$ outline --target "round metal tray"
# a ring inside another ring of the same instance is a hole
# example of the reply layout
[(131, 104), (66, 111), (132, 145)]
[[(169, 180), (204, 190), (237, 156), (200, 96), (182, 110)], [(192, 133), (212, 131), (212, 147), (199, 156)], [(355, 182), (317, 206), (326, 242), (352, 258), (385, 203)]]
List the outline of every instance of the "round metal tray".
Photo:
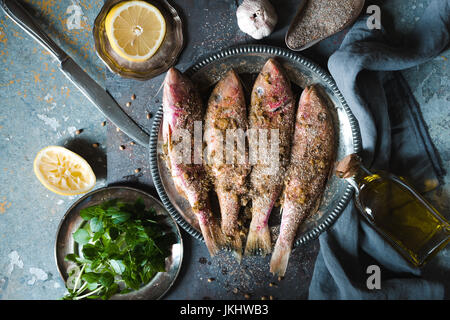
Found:
[[(336, 153), (336, 158), (341, 159), (347, 154), (359, 152), (361, 148), (360, 132), (358, 124), (331, 76), (316, 64), (302, 56), (281, 48), (262, 45), (244, 45), (224, 50), (205, 58), (191, 66), (185, 73), (197, 85), (204, 100), (206, 102), (212, 89), (225, 73), (232, 68), (240, 75), (248, 99), (254, 80), (266, 61), (270, 58), (275, 58), (284, 67), (290, 80), (297, 104), (303, 88), (308, 85), (319, 84), (322, 88), (329, 101), (329, 108), (333, 116), (333, 121), (337, 138)], [(159, 195), (167, 209), (174, 218), (186, 231), (199, 240), (204, 240), (198, 227), (198, 222), (187, 201), (177, 193), (169, 172), (162, 158), (162, 141), (161, 128), (163, 112), (161, 107), (155, 117), (152, 129), (149, 147), (152, 177)], [(297, 233), (295, 244), (297, 246), (315, 238), (332, 225), (346, 206), (353, 193), (353, 188), (344, 180), (331, 175), (329, 179), (318, 211), (303, 222)], [(280, 218), (279, 208), (273, 208), (269, 223), (275, 241), (279, 231)]]
[(79, 246), (74, 242), (72, 234), (86, 222), (79, 215), (81, 209), (113, 199), (118, 199), (128, 202), (133, 202), (139, 198), (143, 199), (146, 208), (153, 207), (162, 218), (161, 222), (169, 227), (176, 236), (176, 243), (172, 245), (172, 254), (166, 260), (166, 272), (159, 272), (151, 279), (149, 283), (140, 289), (126, 294), (117, 294), (111, 297), (111, 299), (129, 300), (133, 299), (146, 300), (160, 299), (172, 286), (180, 271), (183, 257), (183, 243), (179, 228), (174, 220), (167, 212), (163, 205), (156, 199), (152, 196), (144, 192), (133, 188), (116, 186), (118, 187), (108, 187), (95, 190), (87, 194), (74, 203), (67, 211), (60, 223), (57, 232), (55, 248), (55, 258), (58, 270), (63, 280), (66, 281), (68, 277), (68, 268), (75, 263), (63, 260), (67, 254), (75, 252)]

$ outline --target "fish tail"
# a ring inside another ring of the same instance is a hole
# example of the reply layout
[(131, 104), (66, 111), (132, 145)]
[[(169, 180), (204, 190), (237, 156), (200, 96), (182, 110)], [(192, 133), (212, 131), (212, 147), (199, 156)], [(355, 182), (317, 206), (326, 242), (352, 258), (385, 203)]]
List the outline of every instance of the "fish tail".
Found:
[(264, 256), (270, 253), (272, 249), (271, 235), (267, 223), (265, 226), (258, 228), (250, 228), (250, 230), (247, 239), (245, 251), (245, 255), (249, 255), (258, 254)]
[(249, 255), (258, 254), (264, 256), (268, 254), (272, 251), (272, 242), (270, 230), (268, 224), (269, 217), (275, 202), (275, 198), (279, 195), (274, 196), (270, 199), (263, 197), (259, 197), (252, 199), (252, 219), (250, 225), (245, 251), (245, 256)]
[(292, 249), (296, 232), (300, 223), (304, 218), (304, 217), (295, 205), (290, 200), (285, 200), (282, 209), (282, 218), (280, 228), (280, 232), (277, 241), (276, 241), (270, 263), (270, 272), (279, 276), (283, 277), (285, 274)]
[(271, 259), (270, 264), (270, 272), (276, 275), (283, 277), (285, 274), (287, 267), (291, 251), (291, 246), (288, 246), (281, 244), (281, 242), (277, 240), (274, 249)]
[(235, 230), (233, 235), (226, 234), (225, 237), (225, 241), (224, 245), (227, 249), (232, 251), (234, 256), (238, 262), (240, 262), (242, 258), (242, 239), (241, 239), (239, 230)]
[(211, 256), (217, 254), (220, 249), (224, 247), (225, 242), (225, 238), (219, 224), (211, 215), (207, 215), (204, 213), (200, 213), (198, 217), (199, 219), (199, 223), (202, 234), (206, 245)]
[(224, 245), (226, 249), (233, 251), (234, 255), (239, 262), (242, 256), (242, 241), (238, 224), (240, 205), (238, 196), (234, 193), (218, 189), (217, 193), (220, 205), (222, 218), (221, 221), (221, 228), (223, 232), (225, 239), (225, 243)]
[(227, 221), (231, 219), (223, 219), (222, 220), (222, 230), (224, 235), (225, 241), (224, 245), (227, 250), (231, 250), (234, 256), (239, 263), (242, 257), (242, 241), (239, 228), (237, 226), (237, 219), (232, 219), (234, 221)]

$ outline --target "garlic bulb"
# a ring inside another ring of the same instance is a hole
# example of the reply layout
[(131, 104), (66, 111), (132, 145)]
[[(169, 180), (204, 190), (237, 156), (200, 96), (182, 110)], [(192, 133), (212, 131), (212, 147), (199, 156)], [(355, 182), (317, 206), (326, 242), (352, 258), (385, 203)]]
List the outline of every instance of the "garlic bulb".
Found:
[(236, 13), (238, 25), (243, 32), (248, 34), (255, 39), (261, 39), (271, 34), (277, 22), (277, 15), (275, 9), (268, 0), (244, 0), (242, 4), (238, 8)]

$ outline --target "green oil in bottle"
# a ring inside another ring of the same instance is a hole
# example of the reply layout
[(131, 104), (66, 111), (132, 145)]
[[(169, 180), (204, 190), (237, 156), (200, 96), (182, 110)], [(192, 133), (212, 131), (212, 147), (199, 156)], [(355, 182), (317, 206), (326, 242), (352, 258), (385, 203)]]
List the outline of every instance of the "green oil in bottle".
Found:
[(450, 225), (443, 216), (417, 192), (401, 178), (387, 172), (381, 171), (371, 172), (359, 164), (354, 177), (349, 180), (356, 190), (355, 199), (356, 206), (369, 223), (395, 247), (399, 252), (415, 266), (420, 267), (440, 250), (450, 242)]

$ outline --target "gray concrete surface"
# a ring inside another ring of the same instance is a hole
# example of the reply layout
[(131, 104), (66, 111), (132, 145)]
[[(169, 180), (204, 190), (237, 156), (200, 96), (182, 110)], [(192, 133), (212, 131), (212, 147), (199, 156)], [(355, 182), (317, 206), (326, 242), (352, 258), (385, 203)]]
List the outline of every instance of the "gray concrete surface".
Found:
[[(0, 19), (0, 187), (0, 299), (57, 299), (63, 295), (65, 290), (56, 268), (53, 255), (56, 228), (66, 209), (78, 198), (60, 196), (50, 192), (39, 183), (33, 174), (32, 163), (35, 155), (42, 148), (49, 145), (64, 145), (86, 157), (93, 167), (99, 179), (96, 187), (103, 187), (107, 182), (106, 161), (108, 165), (108, 183), (137, 185), (145, 189), (149, 176), (146, 151), (140, 147), (130, 150), (131, 157), (125, 157), (114, 147), (121, 141), (128, 142), (127, 137), (116, 135), (115, 128), (100, 126), (104, 119), (58, 70), (49, 55), (1, 12)], [(26, 0), (27, 5), (47, 32), (102, 85), (110, 89), (120, 103), (124, 103), (137, 87), (159, 86), (162, 78), (157, 78), (146, 84), (122, 79), (109, 73), (94, 52), (91, 30), (93, 22), (103, 1), (73, 0), (82, 10), (79, 28), (69, 29), (67, 23), (75, 12), (69, 10), (72, 0)], [(403, 72), (420, 106), (431, 137), (440, 154), (443, 166), (448, 172), (450, 168), (450, 103), (449, 86), (450, 50), (446, 50), (442, 55), (427, 63)], [(250, 42), (249, 38), (235, 30), (233, 11), (237, 1), (216, 1), (216, 8), (230, 13), (214, 14), (212, 1), (196, 1), (177, 1), (188, 28), (187, 47), (180, 60), (183, 69), (201, 55), (230, 44), (230, 36), (237, 43)], [(194, 274), (196, 283), (191, 290), (199, 290), (205, 295), (198, 297), (239, 298), (247, 289), (244, 285), (233, 297), (234, 281), (207, 283), (206, 279), (224, 271), (224, 260), (206, 261), (199, 259), (205, 256), (194, 239), (184, 234), (188, 248), (187, 265), (167, 298), (189, 298), (186, 274)], [(384, 1), (367, 1), (385, 5), (381, 15), (389, 28), (399, 34), (409, 31), (420, 17), (429, 0), (388, 0)], [(450, 247), (440, 253), (425, 269), (425, 276), (444, 283), (449, 289)], [(273, 35), (261, 42), (282, 46), (284, 33), (295, 8), (292, 1), (278, 1), (277, 10), (284, 16)], [(335, 49), (346, 33), (342, 32), (303, 53), (324, 66), (327, 55)], [(449, 218), (450, 208), (450, 175), (446, 174), (445, 184), (427, 195), (435, 207)], [(296, 256), (300, 262), (305, 279), (309, 279), (314, 263), (314, 254), (318, 249), (318, 243), (313, 243), (308, 252), (297, 250)], [(188, 29), (197, 15), (209, 16), (211, 23), (202, 27), (201, 32)], [(305, 298), (309, 282), (305, 282), (292, 298)], [(254, 299), (265, 293), (277, 295), (276, 287), (255, 292)], [(228, 293), (216, 296), (216, 288), (225, 286)], [(134, 177), (134, 170), (137, 166), (143, 169), (139, 177)], [(152, 110), (158, 106), (147, 101), (142, 103)], [(95, 142), (100, 143), (100, 148), (94, 150), (90, 145)], [(258, 280), (268, 284), (268, 278), (262, 275)], [(235, 276), (245, 278), (246, 271), (241, 271)], [(80, 136), (73, 133), (78, 129), (84, 129)]]

